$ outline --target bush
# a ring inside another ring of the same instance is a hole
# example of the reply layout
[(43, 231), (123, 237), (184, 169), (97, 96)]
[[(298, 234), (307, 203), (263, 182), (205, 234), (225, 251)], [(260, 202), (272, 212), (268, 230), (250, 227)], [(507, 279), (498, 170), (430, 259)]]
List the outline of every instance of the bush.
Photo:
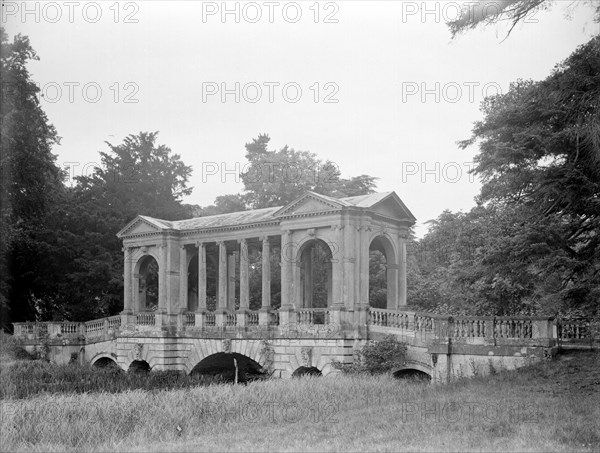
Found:
[(24, 348), (17, 344), (13, 336), (0, 331), (0, 359), (2, 362), (6, 362), (14, 360), (31, 360), (33, 359), (32, 355), (27, 352)]
[(406, 345), (400, 342), (392, 335), (388, 335), (379, 340), (373, 340), (366, 343), (355, 355), (353, 363), (349, 364), (345, 364), (340, 362), (333, 362), (334, 367), (346, 373), (353, 374), (362, 373), (377, 374), (381, 374), (403, 366), (405, 362), (407, 348)]

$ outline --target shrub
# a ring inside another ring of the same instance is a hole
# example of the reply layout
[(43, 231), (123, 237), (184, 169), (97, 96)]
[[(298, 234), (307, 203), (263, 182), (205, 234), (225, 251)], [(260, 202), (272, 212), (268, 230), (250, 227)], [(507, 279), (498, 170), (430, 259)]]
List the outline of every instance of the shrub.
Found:
[(349, 364), (345, 364), (340, 362), (333, 362), (334, 367), (346, 373), (353, 374), (360, 373), (381, 374), (403, 366), (405, 362), (407, 349), (405, 344), (401, 343), (392, 335), (387, 335), (379, 340), (373, 340), (366, 343), (355, 355), (353, 363)]

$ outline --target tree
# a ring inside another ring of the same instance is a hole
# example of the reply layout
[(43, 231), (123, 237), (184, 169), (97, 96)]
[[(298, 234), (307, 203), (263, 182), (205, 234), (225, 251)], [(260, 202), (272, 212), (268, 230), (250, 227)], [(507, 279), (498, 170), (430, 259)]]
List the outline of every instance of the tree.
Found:
[(122, 277), (123, 261), (122, 244), (115, 234), (139, 213), (171, 221), (191, 217), (188, 207), (181, 203), (182, 195), (190, 193), (187, 183), (191, 170), (166, 145), (157, 145), (157, 132), (130, 135), (119, 145), (107, 144), (109, 151), (100, 153), (102, 165), (90, 176), (76, 178), (77, 183), (73, 188), (65, 189), (65, 194), (48, 221), (48, 233), (42, 245), (44, 252), (42, 261), (46, 276), (42, 290), (38, 295), (37, 316), (41, 319), (66, 319), (80, 321), (116, 314), (122, 309), (123, 285)]
[(489, 98), (483, 103), (484, 120), (476, 123), (471, 138), (460, 143), (463, 148), (479, 142), (479, 150), (474, 171), (483, 178), (481, 201), (512, 209), (529, 228), (544, 232), (543, 236), (536, 239), (547, 248), (547, 254), (562, 257), (559, 261), (564, 268), (561, 289), (567, 299), (576, 299), (577, 304), (589, 305), (599, 295), (600, 251), (600, 104), (600, 35), (580, 47), (564, 62), (558, 65), (548, 78), (540, 82), (518, 82), (512, 85), (508, 93)]
[[(539, 11), (551, 8), (556, 2), (552, 0), (487, 0), (489, 1), (470, 2), (466, 3), (462, 10), (460, 17), (453, 21), (448, 22), (448, 26), (454, 38), (459, 34), (483, 24), (499, 23), (505, 21), (510, 22), (510, 27), (506, 36), (507, 38), (517, 24), (525, 21), (528, 16), (532, 16)], [(583, 4), (592, 5), (595, 11), (595, 22), (600, 21), (600, 4), (591, 0), (584, 1), (570, 2), (568, 7), (579, 6)]]
[(44, 251), (39, 244), (46, 232), (46, 218), (62, 195), (62, 172), (56, 165), (52, 149), (59, 141), (59, 137), (40, 106), (38, 95), (39, 90), (31, 79), (26, 65), (29, 61), (39, 59), (26, 36), (16, 35), (11, 43), (3, 29), (1, 35), (1, 54), (2, 102), (0, 108), (0, 146), (1, 150), (0, 167), (1, 176), (0, 187), (0, 298), (3, 328), (8, 328), (9, 321), (17, 321), (32, 317), (34, 313), (35, 295), (39, 290), (44, 269), (39, 267)]
[(428, 303), (421, 298), (420, 303), (431, 308), (462, 312), (468, 307), (475, 314), (524, 314), (578, 311), (593, 315), (597, 309), (597, 301), (600, 291), (600, 133), (600, 38), (596, 37), (575, 52), (546, 79), (540, 82), (520, 81), (512, 84), (508, 93), (486, 99), (482, 105), (485, 118), (474, 125), (472, 138), (459, 143), (462, 148), (478, 144), (475, 173), (482, 178), (483, 184), (477, 206), (465, 214), (442, 213), (420, 244), (417, 260), (420, 291), (433, 296)]
[(244, 193), (243, 198), (248, 206), (254, 209), (284, 205), (294, 200), (307, 191), (338, 197), (362, 195), (374, 192), (377, 178), (366, 175), (345, 179), (340, 177), (341, 173), (337, 165), (329, 160), (324, 162), (317, 158), (315, 154), (305, 151), (297, 151), (287, 146), (278, 151), (269, 151), (267, 147), (270, 140), (269, 135), (261, 134), (251, 142), (246, 144), (246, 157), (250, 165), (245, 173), (241, 175), (244, 186)]

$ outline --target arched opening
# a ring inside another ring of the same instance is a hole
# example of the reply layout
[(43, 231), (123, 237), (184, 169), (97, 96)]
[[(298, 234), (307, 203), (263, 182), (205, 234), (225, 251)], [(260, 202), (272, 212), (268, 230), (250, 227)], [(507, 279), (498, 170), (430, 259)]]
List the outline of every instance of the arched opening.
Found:
[[(299, 262), (300, 278), (300, 300), (303, 308), (325, 308), (331, 305), (332, 293), (332, 252), (328, 245), (322, 240), (318, 239), (314, 239), (306, 243), (299, 252), (300, 258)], [(316, 312), (314, 320), (315, 324), (324, 324), (326, 319), (320, 319), (319, 316), (323, 318), (325, 314)]]
[(259, 310), (262, 306), (262, 275), (263, 271), (262, 266), (262, 250), (260, 241), (248, 241), (248, 245), (247, 249), (248, 251), (249, 293), (249, 306), (250, 310)]
[(141, 360), (134, 360), (130, 365), (128, 369), (128, 372), (137, 373), (145, 373), (150, 371), (151, 369), (150, 365), (145, 361)]
[(94, 362), (92, 366), (95, 368), (104, 369), (116, 369), (114, 370), (120, 369), (117, 364), (116, 361), (110, 358), (106, 357), (101, 357)]
[(256, 362), (248, 357), (238, 353), (222, 353), (212, 354), (201, 361), (191, 370), (190, 375), (195, 376), (202, 375), (212, 379), (215, 382), (227, 382), (231, 383), (235, 382), (237, 372), (237, 379), (238, 383), (244, 383), (256, 380), (265, 379), (267, 376), (262, 367)]
[(157, 262), (152, 256), (148, 255), (141, 259), (139, 270), (139, 282), (138, 291), (139, 311), (153, 311), (158, 307), (159, 291), (159, 275), (158, 277), (159, 267)]
[(384, 236), (377, 236), (371, 243), (369, 249), (369, 305), (374, 308), (387, 309), (395, 309), (397, 304), (397, 289), (398, 271), (395, 256), (394, 249), (388, 238)]
[(219, 271), (218, 260), (219, 248), (214, 244), (212, 244), (206, 248), (206, 306), (208, 311), (215, 311), (217, 306), (219, 281)]
[(322, 376), (322, 372), (317, 368), (315, 367), (311, 367), (301, 366), (292, 373), (292, 377), (295, 377), (310, 376), (318, 377)]
[(192, 257), (189, 262), (188, 267), (188, 273), (187, 277), (188, 281), (188, 285), (187, 310), (191, 312), (195, 312), (197, 310), (199, 297), (198, 290), (198, 254), (197, 252), (192, 255)]
[(403, 369), (397, 371), (393, 373), (394, 378), (399, 379), (406, 380), (414, 382), (423, 383), (431, 383), (431, 376), (427, 373), (423, 371), (415, 369)]

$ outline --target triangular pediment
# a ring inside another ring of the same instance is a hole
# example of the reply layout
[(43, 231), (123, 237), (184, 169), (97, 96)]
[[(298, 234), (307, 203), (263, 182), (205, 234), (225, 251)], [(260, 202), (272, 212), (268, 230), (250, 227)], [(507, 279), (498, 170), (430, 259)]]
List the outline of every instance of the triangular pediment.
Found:
[(334, 210), (341, 210), (344, 204), (334, 199), (311, 192), (307, 192), (307, 193), (282, 208), (278, 211), (274, 213), (274, 217), (292, 216), (310, 213), (327, 212)]
[(155, 233), (162, 231), (163, 229), (140, 216), (139, 216), (134, 219), (120, 231), (116, 234), (120, 238), (127, 236), (142, 234)]
[(378, 214), (388, 217), (401, 220), (408, 220), (413, 222), (417, 219), (414, 216), (395, 193), (391, 193), (389, 196), (378, 202), (371, 207), (370, 210)]

